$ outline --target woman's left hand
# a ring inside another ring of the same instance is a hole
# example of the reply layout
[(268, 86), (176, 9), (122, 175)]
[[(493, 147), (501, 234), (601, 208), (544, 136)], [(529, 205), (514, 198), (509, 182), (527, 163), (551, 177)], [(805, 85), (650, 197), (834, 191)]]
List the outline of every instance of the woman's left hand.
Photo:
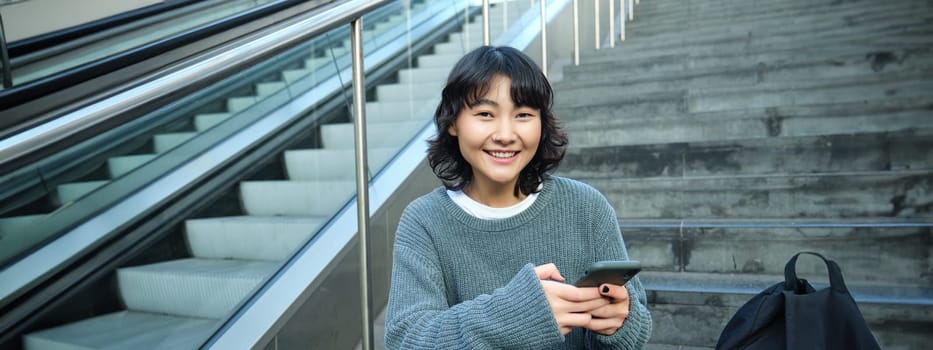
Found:
[(613, 335), (617, 330), (621, 328), (626, 318), (628, 317), (630, 300), (628, 291), (626, 287), (610, 284), (602, 284), (599, 288), (600, 293), (605, 297), (609, 298), (611, 304), (594, 309), (589, 312), (592, 317), (591, 321), (585, 328), (603, 335)]

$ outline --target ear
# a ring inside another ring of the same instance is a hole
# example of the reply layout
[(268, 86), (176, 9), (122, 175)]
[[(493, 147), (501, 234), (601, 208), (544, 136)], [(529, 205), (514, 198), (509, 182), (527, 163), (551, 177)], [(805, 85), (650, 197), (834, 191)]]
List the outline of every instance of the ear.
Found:
[(450, 136), (457, 137), (458, 135), (456, 124), (452, 124), (448, 129), (447, 131)]

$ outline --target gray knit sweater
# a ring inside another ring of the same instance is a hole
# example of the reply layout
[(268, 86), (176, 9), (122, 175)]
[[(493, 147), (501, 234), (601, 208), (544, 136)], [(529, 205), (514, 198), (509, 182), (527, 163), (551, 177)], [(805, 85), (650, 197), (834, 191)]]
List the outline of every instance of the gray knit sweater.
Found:
[(546, 179), (539, 196), (532, 206), (514, 217), (498, 220), (482, 220), (467, 214), (450, 199), (442, 187), (412, 202), (403, 212), (395, 241), (393, 270), (386, 323), (386, 345), (391, 349), (640, 349), (650, 337), (652, 324), (642, 283), (636, 278), (626, 284), (631, 296), (630, 313), (622, 328), (612, 336), (603, 336), (578, 327), (566, 336), (561, 335), (533, 267), (554, 262), (569, 284), (581, 277), (588, 266), (595, 261), (628, 259), (615, 214), (609, 203), (598, 191), (587, 185), (570, 179), (551, 176)]

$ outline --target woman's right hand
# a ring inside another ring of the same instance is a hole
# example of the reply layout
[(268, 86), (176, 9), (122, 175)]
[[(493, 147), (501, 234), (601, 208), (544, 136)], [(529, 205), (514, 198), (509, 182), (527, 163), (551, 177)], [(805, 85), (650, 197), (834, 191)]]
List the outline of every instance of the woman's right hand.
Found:
[(579, 288), (572, 285), (563, 283), (564, 279), (554, 264), (550, 263), (544, 265), (536, 266), (535, 271), (540, 281), (554, 317), (560, 329), (561, 334), (566, 335), (575, 327), (582, 327), (588, 325), (592, 317), (588, 311), (610, 304), (608, 300), (601, 295), (596, 287), (586, 288)]

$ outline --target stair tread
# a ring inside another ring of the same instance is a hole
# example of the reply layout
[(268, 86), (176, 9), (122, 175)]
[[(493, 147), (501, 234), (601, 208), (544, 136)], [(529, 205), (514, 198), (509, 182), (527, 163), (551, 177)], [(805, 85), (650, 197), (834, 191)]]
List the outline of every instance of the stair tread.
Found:
[(193, 255), (199, 258), (224, 259), (238, 259), (272, 261), (283, 261), (309, 238), (327, 221), (327, 217), (243, 216), (220, 217), (191, 219), (185, 221), (187, 241)]
[(760, 228), (807, 227), (821, 228), (858, 227), (933, 227), (933, 219), (921, 218), (881, 217), (837, 218), (833, 217), (825, 218), (794, 218), (780, 219), (763, 217), (759, 218), (749, 218), (744, 218), (636, 218), (630, 219), (622, 218), (618, 219), (620, 227), (641, 228), (691, 228), (704, 227), (708, 228), (719, 227)]
[(801, 178), (830, 178), (853, 177), (882, 177), (889, 176), (893, 177), (923, 175), (933, 174), (933, 168), (926, 168), (922, 169), (883, 170), (879, 171), (872, 170), (860, 171), (832, 172), (788, 173), (752, 174), (710, 175), (705, 175), (674, 177), (661, 176), (641, 178), (620, 178), (612, 174), (608, 174), (601, 176), (580, 177), (577, 179), (586, 182), (591, 181), (605, 183), (639, 183), (697, 181), (716, 181), (736, 179), (774, 179), (778, 180)]
[(224, 278), (228, 277), (243, 278), (265, 278), (278, 264), (270, 262), (228, 259), (211, 259), (187, 258), (122, 268), (118, 271), (126, 273), (148, 273), (161, 274), (166, 273), (171, 274), (193, 276), (206, 276), (212, 278)]
[[(754, 295), (771, 286), (784, 280), (784, 275), (736, 274), (724, 273), (679, 272), (642, 271), (639, 275), (647, 290), (655, 291), (741, 294)], [(907, 304), (933, 307), (933, 286), (887, 283), (871, 283), (851, 281), (845, 281), (857, 302)], [(828, 283), (828, 276), (798, 276), (805, 277), (813, 284), (816, 289), (825, 288)]]
[(197, 347), (210, 336), (218, 320), (210, 319), (181, 317), (132, 311), (122, 311), (91, 318), (57, 327), (27, 334), (24, 339), (26, 348), (48, 348), (142, 349), (180, 349)]

